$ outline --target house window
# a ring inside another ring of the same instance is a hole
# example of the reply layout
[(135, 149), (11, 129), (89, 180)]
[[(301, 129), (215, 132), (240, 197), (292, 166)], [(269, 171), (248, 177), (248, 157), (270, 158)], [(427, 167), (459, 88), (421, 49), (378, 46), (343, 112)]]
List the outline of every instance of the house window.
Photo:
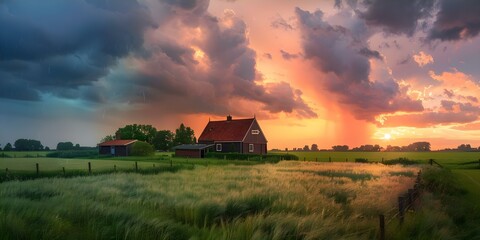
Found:
[(259, 134), (259, 130), (252, 130), (252, 134)]
[(249, 144), (249, 152), (254, 152), (254, 144)]
[(216, 151), (220, 151), (218, 152), (222, 151), (222, 144), (216, 144)]

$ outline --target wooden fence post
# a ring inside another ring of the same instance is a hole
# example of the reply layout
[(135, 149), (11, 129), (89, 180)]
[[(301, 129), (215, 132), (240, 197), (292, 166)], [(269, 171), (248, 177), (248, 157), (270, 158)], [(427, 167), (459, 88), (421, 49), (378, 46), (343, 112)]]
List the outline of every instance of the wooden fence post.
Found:
[[(173, 165), (173, 160), (171, 158), (170, 162), (170, 166), (172, 169)], [(188, 158), (187, 161), (188, 163)]]
[(403, 224), (404, 219), (405, 207), (405, 200), (403, 196), (399, 196), (398, 199), (399, 212), (399, 216), (400, 224)]
[(8, 176), (8, 168), (6, 168), (6, 173)]
[(64, 177), (66, 175), (65, 168), (66, 167), (62, 167)]
[(329, 155), (329, 162), (331, 162), (331, 157)]
[(316, 157), (315, 160), (315, 162), (318, 162), (318, 157)]
[(346, 158), (346, 162), (348, 162), (348, 158)]
[(114, 171), (116, 174), (116, 165), (114, 165)]
[(408, 189), (408, 207), (409, 205), (410, 209), (415, 209), (413, 208), (414, 194), (414, 190), (412, 189)]
[(432, 165), (433, 165), (433, 159), (429, 159), (429, 164)]
[(304, 161), (306, 161), (306, 157), (304, 157)]
[(384, 163), (384, 158), (382, 156), (382, 163)]
[(136, 160), (135, 162), (135, 170), (137, 173), (138, 169), (138, 164)]
[(39, 163), (36, 163), (36, 174), (39, 175)]
[(88, 162), (88, 171), (90, 175), (91, 173), (91, 162)]
[(385, 240), (385, 216), (382, 214), (380, 214), (379, 217), (380, 230), (380, 234), (379, 239), (381, 240)]

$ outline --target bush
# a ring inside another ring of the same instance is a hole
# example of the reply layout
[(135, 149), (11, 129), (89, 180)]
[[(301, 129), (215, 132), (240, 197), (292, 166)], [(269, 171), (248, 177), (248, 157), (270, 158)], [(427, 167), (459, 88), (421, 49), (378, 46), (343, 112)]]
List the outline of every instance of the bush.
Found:
[(357, 163), (368, 163), (369, 162), (368, 159), (364, 158), (356, 158), (355, 161)]
[(131, 151), (131, 155), (134, 156), (153, 156), (155, 152), (154, 148), (152, 145), (145, 142), (140, 141), (136, 141), (132, 146)]
[(410, 160), (407, 158), (400, 158), (396, 159), (393, 159), (384, 161), (383, 164), (388, 165), (393, 165), (397, 164), (406, 165), (410, 165), (419, 164), (419, 162), (418, 161)]

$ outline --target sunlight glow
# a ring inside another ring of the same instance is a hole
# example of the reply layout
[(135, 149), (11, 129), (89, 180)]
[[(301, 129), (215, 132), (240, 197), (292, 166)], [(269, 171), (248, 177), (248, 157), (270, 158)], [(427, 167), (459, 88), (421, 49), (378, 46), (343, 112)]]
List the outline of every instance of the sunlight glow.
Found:
[(384, 135), (383, 139), (388, 140), (392, 139), (391, 138), (391, 134), (387, 133), (385, 134)]

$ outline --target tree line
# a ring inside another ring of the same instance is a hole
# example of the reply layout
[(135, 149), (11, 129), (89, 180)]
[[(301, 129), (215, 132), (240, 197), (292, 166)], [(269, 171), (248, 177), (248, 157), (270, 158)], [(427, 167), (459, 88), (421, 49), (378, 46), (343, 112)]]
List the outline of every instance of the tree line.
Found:
[(196, 140), (193, 129), (181, 123), (179, 127), (175, 131), (175, 133), (169, 130), (157, 130), (154, 126), (150, 125), (135, 124), (127, 125), (118, 129), (113, 135), (108, 135), (100, 141), (103, 142), (114, 140), (127, 139), (137, 140), (145, 142), (153, 146), (156, 150), (165, 151), (169, 151), (172, 147), (177, 146), (183, 144), (192, 144), (196, 143)]
[[(389, 145), (385, 148), (384, 148), (377, 144), (373, 145), (370, 144), (362, 145), (358, 147), (351, 148), (347, 145), (335, 145), (330, 148), (332, 149), (318, 149), (318, 144), (312, 144), (310, 148), (309, 145), (305, 145), (304, 147), (294, 148), (290, 151), (331, 151), (344, 152), (348, 151), (361, 152), (377, 152), (381, 151), (394, 152), (426, 152), (431, 151), (431, 144), (428, 142), (422, 141), (420, 142), (415, 142), (405, 146), (395, 146)], [(477, 148), (473, 147), (469, 144), (462, 144), (455, 148), (447, 148), (439, 151), (454, 151), (471, 152), (475, 152), (480, 151), (480, 147)], [(285, 151), (289, 151), (289, 149), (285, 147)]]

